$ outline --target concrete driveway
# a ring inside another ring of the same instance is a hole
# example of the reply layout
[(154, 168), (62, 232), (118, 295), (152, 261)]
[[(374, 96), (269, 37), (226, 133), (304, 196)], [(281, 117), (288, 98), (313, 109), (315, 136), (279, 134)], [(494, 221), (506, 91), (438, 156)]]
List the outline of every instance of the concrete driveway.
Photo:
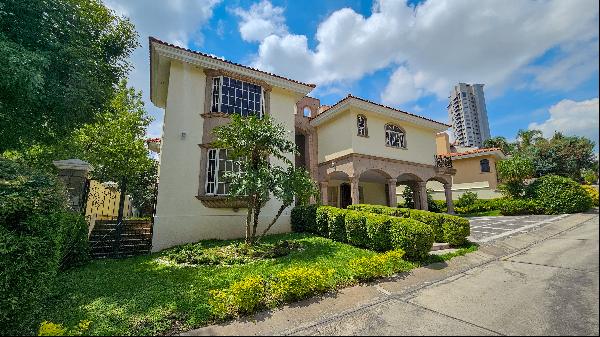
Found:
[(471, 235), (469, 239), (474, 242), (483, 243), (528, 232), (544, 225), (560, 220), (569, 215), (565, 214), (563, 215), (533, 215), (511, 216), (503, 216), (475, 217), (469, 218), (471, 225)]
[(263, 312), (250, 317), (218, 325), (210, 326), (188, 332), (183, 335), (466, 335), (598, 335), (599, 261), (598, 212), (590, 214), (576, 214), (532, 227), (525, 233), (511, 234), (491, 240), (481, 245), (479, 251), (442, 263), (434, 264), (379, 282), (343, 289), (338, 292), (293, 304), (277, 310)]

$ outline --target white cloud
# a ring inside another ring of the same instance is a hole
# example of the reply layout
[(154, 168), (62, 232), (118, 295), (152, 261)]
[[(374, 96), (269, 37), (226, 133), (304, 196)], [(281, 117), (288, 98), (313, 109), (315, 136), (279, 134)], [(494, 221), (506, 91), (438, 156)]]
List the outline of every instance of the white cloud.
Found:
[(567, 135), (584, 136), (593, 140), (598, 144), (599, 136), (599, 98), (593, 98), (593, 99), (581, 101), (576, 101), (565, 99), (550, 107), (549, 110), (550, 116), (546, 121), (539, 123), (531, 123), (528, 129), (534, 129), (541, 130), (545, 137), (551, 137), (556, 130)]
[(112, 9), (119, 15), (127, 16), (133, 23), (139, 35), (140, 46), (132, 54), (131, 60), (134, 68), (129, 75), (129, 84), (137, 89), (143, 91), (143, 99), (148, 112), (155, 117), (155, 121), (151, 124), (148, 131), (149, 137), (159, 137), (162, 132), (162, 123), (163, 111), (152, 104), (149, 98), (149, 72), (148, 37), (153, 36), (167, 42), (185, 47), (192, 41), (199, 45), (203, 42), (203, 35), (199, 32), (201, 26), (207, 23), (212, 16), (213, 8), (222, 0), (198, 0), (194, 1), (176, 0), (163, 1), (159, 0), (131, 0), (127, 1), (111, 0), (104, 0), (105, 5)]
[(248, 11), (241, 8), (236, 8), (232, 11), (242, 19), (239, 25), (240, 34), (245, 41), (254, 42), (259, 42), (272, 34), (283, 35), (287, 33), (287, 28), (285, 24), (285, 19), (283, 15), (284, 9), (280, 7), (273, 6), (269, 0), (263, 0), (259, 3), (254, 3)]
[[(440, 99), (446, 99), (452, 85), (458, 82), (470, 82), (485, 83), (489, 95), (501, 92), (507, 87), (528, 81), (528, 85), (548, 89), (568, 89), (588, 78), (597, 67), (598, 47), (598, 2), (583, 0), (521, 1), (473, 0), (429, 0), (413, 8), (400, 0), (378, 0), (374, 5), (370, 16), (364, 16), (349, 8), (342, 8), (332, 13), (319, 24), (316, 34), (316, 48), (309, 49), (306, 36), (289, 34), (270, 35), (263, 38), (254, 63), (256, 67), (305, 81), (325, 85), (344, 80), (356, 80), (385, 67), (398, 66), (382, 95), (382, 101), (389, 104), (401, 104), (432, 93)], [(553, 61), (542, 66), (531, 67), (532, 63), (553, 48), (561, 49)], [(556, 81), (561, 78), (569, 81)]]

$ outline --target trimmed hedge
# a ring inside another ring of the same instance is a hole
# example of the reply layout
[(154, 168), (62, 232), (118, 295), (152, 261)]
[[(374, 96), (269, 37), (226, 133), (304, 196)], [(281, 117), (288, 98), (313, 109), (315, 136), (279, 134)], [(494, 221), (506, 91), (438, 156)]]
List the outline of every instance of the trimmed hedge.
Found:
[(366, 229), (368, 240), (368, 247), (373, 250), (378, 251), (385, 251), (390, 250), (392, 246), (390, 238), (390, 224), (392, 217), (384, 215), (378, 214), (365, 214), (366, 220)]
[[(388, 215), (398, 217), (410, 218), (426, 224), (431, 227), (433, 234), (434, 242), (447, 242), (453, 245), (461, 245), (467, 242), (466, 238), (470, 235), (470, 224), (468, 220), (457, 216), (441, 213), (435, 213), (427, 211), (403, 208), (395, 208), (377, 205), (358, 204), (356, 205), (350, 205), (348, 209), (359, 210), (371, 213)], [(410, 254), (407, 250), (407, 256)]]
[(531, 199), (506, 199), (501, 203), (500, 210), (501, 215), (519, 215), (540, 214), (544, 214), (544, 209), (542, 205), (537, 200)]
[(416, 220), (408, 218), (393, 217), (391, 219), (390, 234), (391, 244), (394, 249), (401, 249), (406, 252), (406, 256), (411, 259), (417, 260), (425, 258), (427, 256), (433, 245), (434, 241), (433, 231), (430, 226)]
[(347, 238), (347, 242), (352, 245), (365, 248), (369, 246), (369, 239), (367, 234), (366, 225), (366, 214), (363, 212), (349, 210), (346, 214), (345, 219), (345, 226)]
[(599, 205), (599, 193), (598, 189), (589, 185), (582, 185), (582, 187), (588, 194), (591, 197), (592, 201), (592, 205), (598, 207)]
[(540, 205), (542, 206), (546, 214), (552, 214), (571, 213), (584, 212), (591, 208), (593, 202), (591, 197), (581, 185), (572, 179), (554, 175), (548, 175), (539, 178), (527, 187), (526, 193), (526, 197), (538, 200)]
[(369, 257), (364, 257), (351, 260), (348, 266), (352, 273), (355, 280), (362, 281), (369, 281), (377, 278), (390, 276), (399, 272), (410, 270), (413, 265), (403, 260), (405, 253), (401, 248), (384, 253)]
[[(292, 228), (296, 231), (308, 232), (327, 237), (335, 241), (345, 242), (358, 247), (367, 248), (377, 251), (387, 251), (393, 249), (401, 249), (406, 252), (407, 257), (418, 259), (425, 257), (431, 249), (434, 241), (433, 232), (429, 226), (421, 222), (403, 217), (403, 215), (409, 215), (409, 209), (396, 209), (383, 206), (373, 206), (381, 213), (377, 213), (350, 209), (340, 209), (328, 206), (322, 206), (315, 208), (313, 204), (309, 206), (296, 206), (292, 211)], [(306, 218), (307, 214), (315, 214), (316, 219), (314, 227), (311, 227), (311, 220)], [(369, 209), (370, 205), (354, 205), (359, 209)], [(328, 225), (327, 235), (323, 235), (323, 230), (324, 223)]]
[(291, 212), (291, 223), (292, 231), (299, 232), (316, 233), (317, 228), (316, 219), (316, 212), (318, 205), (308, 205), (304, 206), (298, 206), (293, 208)]

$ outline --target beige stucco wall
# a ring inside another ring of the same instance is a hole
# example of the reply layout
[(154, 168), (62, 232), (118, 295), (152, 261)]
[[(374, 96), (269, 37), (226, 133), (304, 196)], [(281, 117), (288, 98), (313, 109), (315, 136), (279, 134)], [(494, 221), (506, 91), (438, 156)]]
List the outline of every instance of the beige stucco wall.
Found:
[(352, 118), (349, 114), (341, 114), (336, 117), (317, 127), (318, 143), (318, 161), (319, 163), (339, 157), (347, 154), (352, 153), (352, 137), (356, 132), (355, 124)]
[[(457, 171), (453, 179), (453, 184), (460, 184), (487, 181), (490, 189), (495, 190), (498, 184), (497, 180), (496, 165), (496, 157), (489, 155), (483, 155), (469, 158), (458, 159), (453, 157), (453, 166)], [(481, 172), (480, 163), (482, 159), (488, 159), (490, 166), (490, 172)]]
[[(408, 123), (389, 118), (373, 113), (352, 108), (340, 113), (337, 117), (319, 125), (317, 129), (319, 142), (318, 146), (319, 152), (319, 163), (350, 153), (357, 153), (374, 156), (402, 160), (417, 163), (433, 165), (436, 151), (436, 131)], [(406, 132), (407, 149), (402, 149), (385, 146), (385, 124), (393, 123), (403, 128)], [(357, 136), (356, 118), (358, 114), (363, 114), (367, 117), (368, 137)]]
[[(153, 251), (157, 251), (180, 244), (213, 238), (222, 239), (240, 238), (244, 236), (246, 209), (241, 209), (237, 212), (232, 209), (206, 208), (196, 197), (199, 188), (200, 158), (200, 149), (198, 144), (202, 143), (203, 119), (200, 115), (204, 106), (206, 78), (201, 68), (173, 61), (171, 65), (168, 93), (164, 119), (162, 146), (160, 156), (160, 172), (156, 214), (153, 232)], [(289, 140), (294, 141), (294, 108), (297, 97), (285, 91), (274, 88), (270, 96), (270, 110), (274, 118), (289, 131)], [(263, 225), (272, 219), (280, 204), (272, 198), (263, 209), (260, 221)], [(276, 233), (290, 231), (289, 219), (290, 209), (287, 209), (270, 232)], [(182, 139), (181, 132), (186, 132), (186, 138)], [(293, 160), (291, 153), (288, 159)], [(277, 164), (277, 160), (272, 161)]]
[(446, 132), (443, 132), (436, 134), (436, 147), (437, 151), (436, 152), (438, 155), (450, 153), (450, 147), (449, 136)]
[[(387, 205), (386, 200), (385, 185), (380, 183), (368, 182), (359, 182), (359, 187), (363, 194), (360, 197), (362, 203), (372, 204), (377, 205)], [(348, 181), (336, 180), (333, 179), (328, 182), (328, 187), (337, 187), (336, 191), (337, 195), (337, 204), (333, 206), (340, 207), (340, 191), (339, 186), (344, 183), (348, 183)]]

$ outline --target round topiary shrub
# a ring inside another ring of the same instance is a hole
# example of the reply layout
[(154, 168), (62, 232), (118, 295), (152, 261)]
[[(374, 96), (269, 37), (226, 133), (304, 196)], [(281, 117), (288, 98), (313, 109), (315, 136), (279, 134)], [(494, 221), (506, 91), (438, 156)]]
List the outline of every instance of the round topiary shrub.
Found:
[(574, 213), (586, 211), (592, 207), (592, 200), (588, 193), (575, 181), (569, 178), (553, 175), (548, 175), (540, 178), (528, 186), (526, 195), (530, 198), (536, 199), (547, 214), (551, 214)]

